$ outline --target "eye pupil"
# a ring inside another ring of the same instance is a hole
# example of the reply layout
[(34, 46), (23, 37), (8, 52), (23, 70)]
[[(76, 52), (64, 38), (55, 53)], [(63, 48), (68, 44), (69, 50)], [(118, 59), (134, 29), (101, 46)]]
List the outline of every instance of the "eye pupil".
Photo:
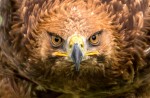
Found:
[(59, 42), (60, 40), (57, 36), (55, 39), (55, 42)]
[(100, 36), (99, 32), (96, 32), (96, 33), (91, 36), (90, 36), (89, 40), (90, 44), (94, 46), (98, 46), (100, 42)]
[(96, 36), (94, 34), (92, 37), (92, 40), (96, 40)]

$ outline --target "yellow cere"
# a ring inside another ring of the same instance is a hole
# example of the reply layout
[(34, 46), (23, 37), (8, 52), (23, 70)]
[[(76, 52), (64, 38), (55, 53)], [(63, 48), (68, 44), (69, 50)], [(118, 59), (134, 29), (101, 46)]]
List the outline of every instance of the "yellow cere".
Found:
[(84, 42), (81, 36), (79, 35), (73, 35), (70, 39), (69, 43), (69, 47), (72, 48), (75, 43), (78, 43), (81, 47), (82, 49), (84, 46)]

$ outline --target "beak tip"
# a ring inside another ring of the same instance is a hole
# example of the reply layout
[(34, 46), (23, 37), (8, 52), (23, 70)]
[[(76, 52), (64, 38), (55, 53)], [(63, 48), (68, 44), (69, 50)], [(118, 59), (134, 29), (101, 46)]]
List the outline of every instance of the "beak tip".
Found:
[(80, 62), (79, 64), (75, 64), (75, 71), (79, 71), (80, 67)]

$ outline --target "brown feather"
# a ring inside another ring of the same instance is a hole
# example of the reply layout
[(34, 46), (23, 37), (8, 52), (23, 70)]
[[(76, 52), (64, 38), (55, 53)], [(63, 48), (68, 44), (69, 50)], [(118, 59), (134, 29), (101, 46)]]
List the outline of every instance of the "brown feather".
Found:
[[(73, 97), (100, 98), (148, 98), (150, 97), (149, 91), (150, 91), (150, 40), (150, 0), (0, 0), (0, 98), (43, 98), (52, 97), (69, 98)], [(100, 30), (103, 30), (101, 37), (101, 45), (96, 47), (100, 54), (96, 56), (92, 56), (91, 59), (81, 63), (80, 73), (76, 73), (73, 69), (73, 63), (69, 62), (63, 57), (55, 57), (51, 54), (56, 51), (66, 51), (60, 48), (53, 48), (50, 44), (50, 32), (62, 37), (65, 41), (70, 36), (76, 32), (85, 37), (88, 38), (95, 32)]]

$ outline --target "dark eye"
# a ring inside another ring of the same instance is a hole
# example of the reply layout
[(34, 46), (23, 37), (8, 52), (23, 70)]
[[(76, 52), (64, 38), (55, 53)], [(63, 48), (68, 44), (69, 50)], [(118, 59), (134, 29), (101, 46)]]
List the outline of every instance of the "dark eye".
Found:
[(51, 42), (54, 47), (58, 47), (62, 45), (63, 41), (64, 40), (60, 37), (56, 35), (51, 35)]
[(100, 37), (99, 39), (100, 33), (103, 31), (99, 31), (97, 32), (90, 37), (89, 40), (90, 44), (93, 45), (99, 45), (100, 41)]

